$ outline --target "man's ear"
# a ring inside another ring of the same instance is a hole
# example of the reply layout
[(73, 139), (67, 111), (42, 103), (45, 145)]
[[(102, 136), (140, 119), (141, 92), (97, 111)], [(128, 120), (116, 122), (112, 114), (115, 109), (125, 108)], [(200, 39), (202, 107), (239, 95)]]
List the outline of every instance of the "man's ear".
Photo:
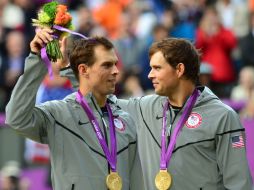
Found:
[(85, 64), (81, 63), (83, 64), (79, 64), (78, 67), (79, 76), (82, 77), (86, 77), (87, 79), (88, 75), (88, 69), (89, 67)]
[(182, 77), (184, 75), (185, 69), (185, 65), (183, 63), (179, 63), (176, 67), (176, 72), (178, 76), (178, 78)]

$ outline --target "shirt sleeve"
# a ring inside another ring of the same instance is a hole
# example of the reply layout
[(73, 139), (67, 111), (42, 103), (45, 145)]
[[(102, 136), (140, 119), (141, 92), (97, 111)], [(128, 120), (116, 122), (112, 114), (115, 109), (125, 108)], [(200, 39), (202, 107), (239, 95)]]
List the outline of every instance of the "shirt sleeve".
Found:
[(245, 140), (245, 135), (244, 130), (236, 113), (232, 111), (228, 111), (223, 121), (221, 121), (221, 127), (225, 128), (223, 133), (217, 134), (216, 141), (216, 147), (217, 161), (220, 172), (223, 176), (223, 182), (226, 189), (231, 190), (252, 190), (252, 181), (249, 169), (246, 155)]
[(45, 76), (47, 72), (46, 66), (43, 63), (39, 56), (31, 54), (26, 58), (25, 65), (25, 70), (23, 75), (19, 79), (13, 90), (10, 100), (6, 108), (6, 124), (8, 125), (22, 135), (38, 142), (47, 143), (47, 127), (51, 125), (52, 121), (50, 116), (45, 112), (35, 106), (36, 95), (40, 84)]
[(140, 99), (142, 98), (131, 98), (129, 99), (116, 99), (116, 104), (122, 109), (131, 115), (135, 122), (139, 121), (140, 109)]

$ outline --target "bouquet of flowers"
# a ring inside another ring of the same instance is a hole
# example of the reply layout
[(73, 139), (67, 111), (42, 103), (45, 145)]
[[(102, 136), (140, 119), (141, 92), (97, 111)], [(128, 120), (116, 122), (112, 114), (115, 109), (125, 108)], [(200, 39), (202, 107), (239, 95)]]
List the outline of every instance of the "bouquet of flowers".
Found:
[[(33, 26), (40, 27), (49, 27), (54, 29), (53, 25), (57, 25), (68, 29), (71, 30), (73, 29), (72, 20), (71, 14), (67, 12), (67, 6), (60, 4), (55, 1), (51, 1), (53, 2), (46, 3), (38, 13), (38, 18), (36, 19), (32, 19), (32, 22)], [(60, 50), (59, 40), (57, 40), (68, 33), (57, 30), (55, 30), (54, 33), (54, 39), (46, 45), (46, 50), (49, 60), (55, 62), (58, 60), (56, 59), (61, 59), (64, 57), (63, 56)]]

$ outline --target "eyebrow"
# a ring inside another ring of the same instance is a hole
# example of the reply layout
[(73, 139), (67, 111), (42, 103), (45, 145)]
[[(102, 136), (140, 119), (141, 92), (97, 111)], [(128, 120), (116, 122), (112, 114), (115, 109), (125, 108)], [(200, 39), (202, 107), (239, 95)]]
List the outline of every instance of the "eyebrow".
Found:
[(112, 59), (104, 61), (106, 63), (116, 63), (120, 61), (117, 59)]
[(120, 61), (116, 60), (118, 61), (109, 60), (108, 61), (104, 61), (102, 64), (102, 65), (107, 64), (116, 64)]

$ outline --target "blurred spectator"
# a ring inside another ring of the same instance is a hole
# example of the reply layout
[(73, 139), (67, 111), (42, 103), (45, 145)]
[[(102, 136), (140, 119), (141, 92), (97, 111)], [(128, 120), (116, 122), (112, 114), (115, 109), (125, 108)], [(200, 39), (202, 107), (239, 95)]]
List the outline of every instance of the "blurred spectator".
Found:
[(174, 9), (166, 9), (163, 13), (160, 18), (160, 23), (166, 27), (168, 31), (169, 34), (170, 32), (174, 26), (176, 21), (176, 13)]
[(201, 62), (200, 67), (200, 72), (199, 81), (200, 85), (209, 87), (210, 89), (210, 84), (211, 80), (212, 70), (211, 66), (207, 63), (205, 62)]
[(254, 12), (254, 0), (248, 0), (248, 7), (251, 12)]
[(237, 37), (241, 37), (247, 34), (249, 29), (248, 18), (248, 9), (247, 2), (245, 1), (239, 0), (241, 1), (231, 0), (218, 0), (216, 4), (216, 7), (218, 12), (220, 16), (222, 25), (226, 28), (232, 30)]
[(4, 50), (4, 28), (2, 24), (2, 20), (0, 17), (0, 54), (3, 54)]
[(154, 42), (159, 41), (163, 39), (168, 37), (169, 35), (168, 28), (161, 24), (158, 24), (153, 27), (152, 36), (152, 41)]
[[(91, 10), (84, 6), (81, 6), (77, 9), (76, 14), (76, 19), (77, 21), (75, 29), (77, 32), (82, 34), (86, 36), (97, 36), (95, 35), (104, 36), (108, 36), (107, 32), (103, 26), (96, 24), (92, 16)], [(79, 38), (81, 37), (75, 36), (71, 36), (75, 39)]]
[(96, 9), (102, 6), (105, 2), (106, 1), (108, 0), (86, 0), (86, 6), (91, 10)]
[(132, 21), (132, 26), (130, 26), (137, 38), (143, 39), (150, 35), (152, 31), (152, 29), (157, 22), (157, 18), (155, 14), (151, 9), (151, 7), (147, 5), (146, 1), (135, 1), (135, 2), (130, 4), (127, 8), (125, 12), (126, 13), (130, 16), (130, 20)]
[(34, 28), (31, 23), (31, 19), (36, 18), (37, 16), (37, 10), (39, 10), (35, 7), (35, 3), (31, 3), (31, 1), (29, 0), (12, 0), (14, 4), (21, 8), (22, 11), (24, 16), (24, 22), (22, 27), (18, 29), (23, 32), (25, 39), (25, 48), (26, 48), (24, 52), (27, 54), (29, 53), (29, 43), (32, 39), (32, 37), (34, 34)]
[(58, 0), (58, 2), (62, 3), (67, 5), (69, 10), (76, 10), (80, 7), (85, 6), (85, 2), (87, 1), (83, 0), (74, 0), (76, 1), (72, 0)]
[(86, 36), (90, 36), (90, 33), (94, 26), (93, 17), (92, 19), (91, 11), (85, 7), (83, 6), (81, 7), (79, 7), (77, 11), (77, 25), (78, 25), (76, 29), (77, 31), (78, 32)]
[(176, 0), (174, 1), (174, 5), (176, 16), (176, 22), (170, 33), (172, 37), (182, 38), (186, 38), (192, 41), (195, 39), (195, 34), (198, 23), (202, 15), (203, 11), (203, 5), (202, 1), (190, 0)]
[(178, 13), (178, 18), (180, 22), (190, 22), (196, 25), (199, 23), (200, 18), (202, 15), (204, 7), (205, 1), (195, 0), (174, 0), (174, 4), (176, 9), (177, 15)]
[(33, 165), (49, 164), (50, 160), (50, 152), (48, 146), (49, 145), (38, 143), (29, 139), (26, 139), (25, 144), (25, 156), (24, 154), (25, 159), (28, 164)]
[(171, 0), (166, 0), (168, 1), (162, 0), (148, 0), (148, 1), (151, 5), (153, 8), (153, 9), (158, 17), (160, 17), (164, 11), (171, 8), (173, 3), (172, 2)]
[(4, 68), (5, 64), (4, 66), (3, 61), (2, 55), (0, 50), (0, 112), (4, 112), (7, 98), (7, 95), (5, 87), (4, 78), (4, 74), (6, 69)]
[(242, 68), (239, 75), (239, 84), (232, 89), (231, 96), (231, 100), (236, 101), (242, 101), (246, 102), (250, 99), (252, 91), (254, 90), (254, 67), (249, 66), (245, 66), (247, 67)]
[(6, 60), (3, 61), (8, 64), (6, 74), (5, 72), (5, 77), (6, 85), (12, 88), (15, 84), (18, 77), (22, 74), (23, 70), (24, 56), (24, 38), (23, 33), (16, 31), (12, 31), (14, 32), (11, 32), (7, 35), (6, 44), (7, 55)]
[(2, 62), (0, 68), (0, 72), (1, 74), (0, 79), (1, 79), (0, 83), (0, 87), (4, 88), (6, 98), (7, 99), (3, 100), (5, 105), (8, 102), (11, 92), (19, 76), (23, 73), (24, 61), (24, 34), (18, 31), (13, 31), (9, 33), (8, 32), (6, 39), (6, 48), (7, 54), (2, 56)]
[(212, 6), (205, 11), (200, 23), (200, 25), (197, 31), (196, 38), (196, 48), (201, 49), (202, 55), (202, 61), (207, 63), (211, 65), (213, 71), (211, 79), (211, 87), (217, 96), (222, 97), (229, 97), (233, 83), (235, 80), (235, 70), (232, 58), (231, 59), (231, 54), (233, 50), (237, 44), (236, 38), (233, 33), (229, 30), (224, 28), (220, 23), (217, 11)]
[(239, 46), (241, 54), (242, 60), (242, 65), (245, 66), (247, 65), (254, 66), (254, 57), (253, 53), (254, 45), (254, 12), (250, 14), (250, 30), (248, 34), (239, 40)]
[(144, 92), (140, 84), (140, 83), (139, 79), (137, 75), (130, 72), (129, 73), (125, 73), (125, 75), (123, 81), (124, 87), (122, 97), (140, 97), (144, 95)]
[(143, 40), (139, 40), (135, 35), (133, 30), (131, 30), (132, 20), (131, 20), (129, 15), (125, 13), (121, 17), (121, 19), (119, 31), (119, 37), (115, 40), (113, 42), (116, 50), (123, 64), (123, 69), (127, 71), (131, 71), (130, 70), (134, 73), (140, 73), (140, 55), (144, 47), (144, 42)]
[[(76, 1), (70, 0), (57, 0), (58, 2), (62, 4), (66, 4), (67, 5), (69, 10), (73, 10), (78, 8), (79, 6), (84, 5), (85, 0), (74, 0)], [(34, 0), (35, 4), (39, 7), (45, 4), (46, 3), (53, 1), (51, 0)], [(23, 0), (22, 0), (20, 1), (25, 1)]]
[[(6, 93), (4, 79), (4, 74), (6, 69), (4, 68), (3, 59), (3, 52), (1, 48), (0, 49), (0, 112), (4, 112), (6, 100)], [(0, 29), (0, 43), (1, 41), (1, 27)], [(1, 26), (1, 20), (0, 22), (0, 28)]]
[(149, 80), (148, 79), (148, 75), (150, 71), (150, 66), (149, 53), (149, 49), (152, 43), (156, 41), (159, 41), (169, 36), (169, 31), (167, 27), (162, 24), (158, 24), (153, 27), (153, 29), (152, 34), (145, 39), (145, 43), (146, 43), (142, 53), (141, 54), (141, 72), (139, 76), (141, 83), (142, 86), (145, 91), (150, 89), (154, 89), (151, 81)]
[(57, 71), (56, 66), (57, 65), (53, 64), (52, 63), (53, 73), (54, 71), (53, 78), (51, 78), (47, 75), (43, 81), (38, 91), (36, 103), (41, 103), (52, 100), (60, 100), (64, 98), (66, 96), (73, 92), (73, 90), (70, 82), (67, 78), (59, 76), (59, 71)]
[(9, 3), (9, 0), (1, 0), (0, 3), (0, 16), (2, 16), (4, 7)]
[(21, 177), (21, 173), (19, 165), (16, 161), (10, 161), (6, 163), (1, 170), (1, 184), (0, 189), (3, 190), (28, 190), (29, 188), (29, 184), (30, 182), (26, 179), (22, 179)]
[[(243, 119), (250, 119), (254, 121), (254, 89), (252, 89), (251, 93), (250, 91), (250, 95), (249, 98), (245, 101), (247, 102), (245, 107), (240, 111), (240, 117)], [(254, 126), (254, 123), (253, 124)], [(253, 139), (253, 136), (252, 137)]]
[(101, 25), (105, 28), (110, 38), (116, 38), (118, 35), (118, 31), (120, 27), (120, 19), (124, 8), (130, 4), (132, 0), (107, 0), (103, 5), (93, 10), (93, 17), (96, 22)]
[(11, 29), (22, 29), (24, 25), (25, 16), (23, 10), (19, 6), (12, 3), (8, 3), (3, 9), (2, 21), (3, 23), (4, 28)]

